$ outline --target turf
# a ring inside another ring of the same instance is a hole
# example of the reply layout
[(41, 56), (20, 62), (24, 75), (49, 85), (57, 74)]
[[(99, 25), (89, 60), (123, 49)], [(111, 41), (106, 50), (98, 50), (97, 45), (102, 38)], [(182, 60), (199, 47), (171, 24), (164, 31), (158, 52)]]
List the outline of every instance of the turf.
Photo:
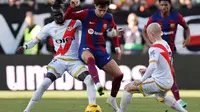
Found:
[[(57, 92), (51, 91), (49, 91), (44, 94), (43, 100), (42, 98), (34, 107), (32, 112), (84, 112), (84, 110), (87, 105), (87, 103), (86, 92), (78, 91), (80, 92), (74, 91), (55, 91)], [(26, 106), (28, 102), (30, 97), (32, 96), (33, 92), (17, 92), (1, 91), (0, 94), (0, 112), (23, 112), (23, 110)], [(162, 103), (158, 103), (153, 97), (143, 98), (139, 95), (138, 94), (133, 96), (133, 100), (131, 105), (129, 105), (127, 112), (166, 112), (167, 109), (168, 111), (169, 112), (175, 112), (163, 104)], [(200, 112), (200, 91), (181, 91), (182, 97), (183, 95), (183, 100), (188, 103), (188, 105), (187, 109), (191, 112)], [(99, 97), (98, 95), (97, 102), (101, 107), (103, 111), (104, 112), (113, 112), (111, 107), (108, 106), (105, 102), (109, 94), (107, 91), (105, 97)], [(119, 105), (120, 98), (118, 99), (118, 103)], [(119, 97), (121, 96), (121, 92), (120, 91)]]

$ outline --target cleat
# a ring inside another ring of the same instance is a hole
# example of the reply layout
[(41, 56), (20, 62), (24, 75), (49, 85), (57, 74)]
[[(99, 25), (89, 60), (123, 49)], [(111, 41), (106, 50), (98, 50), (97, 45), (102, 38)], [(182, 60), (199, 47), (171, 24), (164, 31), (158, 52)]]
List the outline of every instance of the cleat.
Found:
[(182, 100), (181, 99), (177, 101), (179, 105), (180, 104), (183, 108), (185, 108), (187, 107), (187, 103), (186, 103)]
[(99, 95), (101, 96), (104, 95), (103, 89), (104, 90), (102, 86), (99, 86), (97, 90)]
[(106, 102), (107, 104), (113, 108), (114, 112), (120, 112), (118, 105), (117, 107), (116, 99), (111, 100), (111, 98), (108, 98)]

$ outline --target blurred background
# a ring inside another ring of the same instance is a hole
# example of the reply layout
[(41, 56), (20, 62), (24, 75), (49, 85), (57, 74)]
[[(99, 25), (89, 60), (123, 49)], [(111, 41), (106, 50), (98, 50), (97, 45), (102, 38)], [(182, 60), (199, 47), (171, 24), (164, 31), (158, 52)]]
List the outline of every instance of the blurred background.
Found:
[[(22, 96), (24, 95), (29, 98), (31, 93), (27, 96), (26, 92), (35, 90), (42, 81), (46, 72), (46, 66), (51, 60), (55, 52), (53, 47), (53, 43), (50, 36), (46, 41), (43, 41), (30, 50), (21, 54), (16, 54), (16, 49), (32, 39), (37, 35), (42, 27), (53, 20), (51, 17), (51, 11), (50, 7), (53, 2), (50, 0), (0, 0), (0, 94), (1, 98), (9, 97), (12, 96), (11, 91), (17, 91), (22, 92)], [(109, 6), (109, 10), (113, 15), (118, 27), (125, 28), (124, 32), (120, 35), (120, 39), (123, 57), (121, 61), (117, 61), (124, 74), (124, 78), (122, 83), (121, 90), (123, 90), (124, 85), (134, 79), (138, 79), (141, 77), (138, 71), (140, 68), (148, 65), (148, 56), (147, 52), (148, 48), (142, 36), (142, 31), (148, 19), (148, 17), (158, 11), (158, 0), (112, 0), (112, 4)], [(175, 42), (177, 49), (175, 56), (175, 61), (176, 79), (180, 89), (183, 90), (200, 90), (200, 72), (199, 68), (200, 62), (200, 0), (172, 0), (173, 9), (181, 13), (189, 26), (191, 33), (191, 40), (189, 46), (182, 48), (182, 42), (185, 37), (183, 28), (179, 26), (177, 32)], [(65, 75), (52, 84), (49, 90), (66, 91), (78, 91), (85, 90), (85, 87), (82, 82), (75, 80), (66, 72)], [(106, 90), (110, 90), (111, 86), (111, 78), (99, 69), (100, 79)], [(81, 0), (81, 5), (76, 9), (79, 10), (93, 7), (93, 0)], [(113, 57), (115, 60), (114, 48), (110, 39), (106, 37), (106, 49)], [(19, 110), (9, 110), (9, 112), (17, 112), (21, 111), (28, 101), (26, 99)], [(69, 0), (65, 0), (66, 6), (67, 8), (69, 5)], [(8, 110), (0, 110), (0, 112), (8, 112)], [(0, 98), (0, 106), (3, 105)], [(19, 95), (14, 98), (20, 97)], [(130, 28), (131, 30), (126, 30)]]

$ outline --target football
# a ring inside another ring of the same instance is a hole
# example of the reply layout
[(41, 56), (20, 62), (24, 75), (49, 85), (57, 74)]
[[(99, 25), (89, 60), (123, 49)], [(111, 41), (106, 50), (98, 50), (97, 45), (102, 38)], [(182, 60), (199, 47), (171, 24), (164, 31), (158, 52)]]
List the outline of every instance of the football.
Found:
[(102, 110), (99, 105), (95, 104), (90, 104), (86, 107), (85, 112), (102, 112)]

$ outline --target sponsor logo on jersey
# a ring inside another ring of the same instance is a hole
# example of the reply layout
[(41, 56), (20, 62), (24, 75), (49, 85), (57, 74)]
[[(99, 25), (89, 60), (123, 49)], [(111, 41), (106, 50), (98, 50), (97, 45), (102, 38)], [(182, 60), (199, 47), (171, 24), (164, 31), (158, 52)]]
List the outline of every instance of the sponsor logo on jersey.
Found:
[(91, 34), (99, 35), (103, 35), (103, 32), (99, 32), (95, 31), (94, 30), (90, 28), (89, 30), (88, 28), (88, 34), (93, 35)]
[(74, 38), (76, 37), (70, 38), (71, 37), (66, 37), (62, 39), (58, 39), (54, 41), (58, 44), (60, 44), (70, 42), (76, 39)]

